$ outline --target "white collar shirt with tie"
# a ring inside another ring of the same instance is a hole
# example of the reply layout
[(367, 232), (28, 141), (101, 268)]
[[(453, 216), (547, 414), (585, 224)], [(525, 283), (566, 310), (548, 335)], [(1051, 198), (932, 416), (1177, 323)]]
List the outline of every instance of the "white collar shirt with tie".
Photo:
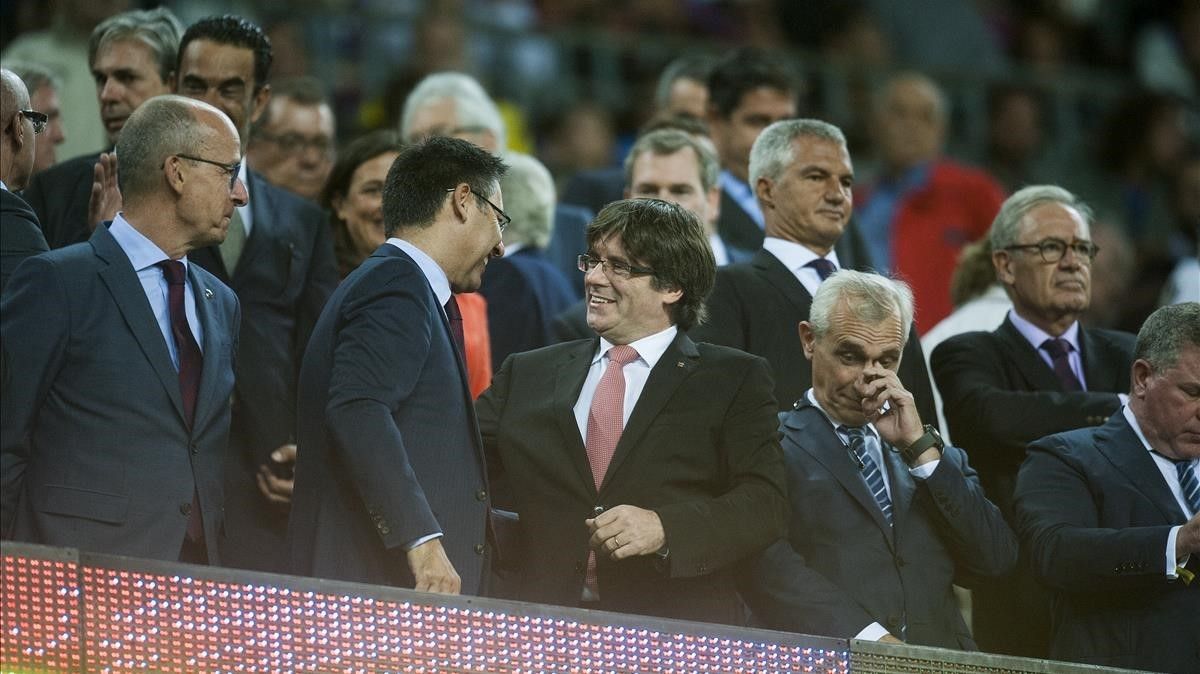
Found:
[[(673, 325), (664, 330), (635, 341), (629, 344), (638, 354), (638, 358), (624, 366), (625, 390), (624, 395), (623, 424), (627, 424), (631, 414), (645, 386), (651, 371), (674, 340), (678, 329)], [(588, 372), (573, 410), (582, 440), (586, 446), (588, 416), (597, 387), (609, 363), (607, 353), (615, 345), (601, 337), (599, 341), (599, 346), (591, 361)]]
[[(816, 269), (806, 265), (822, 256), (803, 245), (775, 237), (768, 237), (764, 239), (763, 248), (777, 258), (797, 279), (805, 288), (811, 296), (815, 296), (817, 290), (822, 280)], [(823, 257), (833, 263), (834, 267), (839, 270), (842, 268), (836, 252), (832, 250)]]
[[(1190, 517), (1196, 515), (1188, 505), (1184, 497), (1177, 470), (1173, 461), (1154, 451), (1145, 436), (1135, 416), (1129, 406), (1125, 405), (1122, 409), (1122, 413), (1141, 443), (1144, 450), (1148, 452), (1162, 476), (1175, 501), (1186, 516)], [(1170, 529), (1166, 543), (1165, 558), (1166, 576), (1171, 579), (1177, 578), (1177, 567), (1185, 565), (1190, 556), (1177, 560), (1175, 554), (1177, 537), (1182, 525), (1176, 525)], [(1192, 470), (1200, 470), (1194, 462)]]

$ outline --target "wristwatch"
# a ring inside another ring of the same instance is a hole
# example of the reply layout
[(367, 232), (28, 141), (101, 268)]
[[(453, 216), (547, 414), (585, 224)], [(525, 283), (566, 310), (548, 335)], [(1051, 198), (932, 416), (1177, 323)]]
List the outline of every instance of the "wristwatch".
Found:
[(927, 423), (924, 427), (925, 433), (908, 447), (899, 450), (902, 457), (906, 463), (911, 465), (922, 453), (932, 447), (936, 447), (940, 451), (944, 450), (945, 443), (935, 427)]

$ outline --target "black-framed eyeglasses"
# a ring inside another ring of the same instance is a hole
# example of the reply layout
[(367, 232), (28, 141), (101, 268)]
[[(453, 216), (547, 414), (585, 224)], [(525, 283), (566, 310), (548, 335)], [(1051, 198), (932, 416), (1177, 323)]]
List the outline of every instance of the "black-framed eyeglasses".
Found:
[[(502, 234), (511, 222), (511, 217), (487, 198), (479, 194), (472, 191), (473, 195), (480, 199), (493, 209), (497, 217), (497, 226)], [(446, 193), (452, 193), (458, 188), (447, 188)]]
[(44, 113), (32, 110), (19, 110), (19, 114), (31, 121), (33, 125), (35, 135), (40, 134), (44, 131), (49, 120), (49, 116)]
[(332, 152), (333, 146), (331, 141), (328, 137), (322, 136), (307, 137), (297, 133), (275, 134), (260, 130), (254, 133), (254, 139), (261, 139), (273, 143), (285, 154), (299, 154), (310, 149), (315, 150), (322, 156), (329, 156)]
[(229, 188), (231, 191), (235, 188), (236, 182), (239, 176), (241, 165), (241, 161), (230, 164), (184, 154), (177, 154), (176, 156), (182, 159), (204, 163), (219, 167), (229, 174)]
[(654, 270), (649, 268), (631, 265), (626, 263), (593, 256), (589, 254), (580, 254), (577, 258), (577, 268), (585, 274), (600, 264), (606, 275), (628, 278), (637, 275), (654, 275)]
[(1094, 260), (1099, 251), (1099, 247), (1090, 241), (1077, 241), (1070, 243), (1057, 238), (1048, 238), (1034, 244), (1021, 244), (1006, 246), (1003, 250), (1025, 250), (1036, 249), (1044, 262), (1051, 263), (1057, 263), (1064, 257), (1068, 248), (1072, 250), (1078, 259), (1085, 260), (1089, 263)]

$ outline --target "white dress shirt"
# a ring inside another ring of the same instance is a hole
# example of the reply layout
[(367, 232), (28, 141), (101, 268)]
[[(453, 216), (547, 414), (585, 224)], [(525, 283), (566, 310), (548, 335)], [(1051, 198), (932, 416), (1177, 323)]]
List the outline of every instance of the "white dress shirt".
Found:
[[(638, 358), (624, 366), (625, 390), (623, 416), (623, 424), (627, 423), (645, 385), (651, 371), (673, 341), (677, 333), (677, 327), (673, 325), (664, 330), (628, 344), (638, 352)], [(595, 391), (609, 363), (608, 353), (615, 345), (602, 337), (599, 341), (599, 346), (592, 360), (578, 399), (573, 408), (581, 438), (586, 446), (588, 417)]]
[[(1143, 433), (1137, 420), (1128, 405), (1122, 408), (1122, 413), (1143, 446), (1150, 454), (1182, 512), (1189, 518), (1195, 515), (1184, 498), (1175, 463), (1163, 455), (1154, 452)], [(1173, 579), (1178, 578), (1176, 568), (1188, 562), (1190, 555), (1178, 560), (1175, 553), (1178, 534), (1183, 525), (1176, 525), (1170, 529), (1166, 543), (1165, 556), (1165, 571), (1168, 578)], [(1192, 470), (1197, 472), (1198, 468), (1194, 460)]]
[[(815, 268), (807, 266), (811, 261), (823, 257), (801, 244), (774, 237), (768, 237), (764, 239), (763, 248), (773, 255), (791, 271), (810, 294), (814, 297), (822, 279)], [(838, 271), (842, 268), (835, 251), (831, 250), (824, 258), (831, 262)]]

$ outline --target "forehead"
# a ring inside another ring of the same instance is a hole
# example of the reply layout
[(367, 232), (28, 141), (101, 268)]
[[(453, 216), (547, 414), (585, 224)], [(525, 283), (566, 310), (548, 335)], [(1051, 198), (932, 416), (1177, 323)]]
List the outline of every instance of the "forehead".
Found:
[(1057, 203), (1046, 203), (1034, 207), (1022, 218), (1018, 231), (1018, 238), (1028, 243), (1033, 243), (1049, 237), (1058, 238), (1069, 242), (1075, 239), (1088, 239), (1089, 229), (1081, 214), (1076, 209)]
[(795, 115), (795, 103), (790, 92), (767, 86), (760, 86), (745, 92), (740, 99), (737, 106), (733, 111), (732, 115), (764, 114), (774, 117), (790, 117)]
[(305, 133), (331, 135), (333, 130), (333, 121), (332, 112), (327, 104), (323, 103), (310, 104), (302, 103), (288, 97), (276, 96), (271, 99), (271, 113), (269, 126), (274, 129), (283, 129)]
[(454, 128), (458, 123), (457, 107), (455, 99), (448, 97), (445, 97), (428, 101), (415, 109), (410, 120), (410, 127), (408, 132), (410, 136), (419, 136)]
[(93, 70), (103, 72), (109, 72), (120, 69), (126, 69), (153, 72), (157, 71), (157, 61), (154, 53), (150, 46), (135, 37), (113, 40), (104, 44), (97, 50)]
[(603, 257), (607, 258), (628, 259), (620, 234), (614, 233), (593, 242), (590, 247), (592, 251)]
[(668, 154), (662, 154), (649, 150), (638, 155), (632, 166), (632, 183), (637, 183), (657, 180), (667, 182), (700, 182), (700, 169), (699, 160), (694, 150), (689, 147), (685, 147)]
[(895, 314), (877, 323), (863, 320), (850, 311), (844, 299), (837, 307), (831, 317), (831, 326), (824, 340), (836, 347), (856, 345), (869, 355), (878, 355), (890, 352), (900, 352), (903, 347), (903, 328), (899, 316)]
[(240, 78), (250, 84), (254, 79), (254, 54), (251, 49), (234, 45), (222, 44), (206, 39), (198, 39), (189, 43), (183, 52), (180, 64), (180, 75), (196, 77), (219, 82), (224, 80)]
[(398, 153), (392, 152), (388, 152), (369, 159), (358, 166), (355, 170), (352, 176), (352, 182), (364, 182), (370, 180), (385, 180), (388, 172), (392, 164), (398, 156)]
[(793, 140), (793, 167), (802, 167), (814, 166), (827, 170), (835, 174), (852, 173), (852, 164), (847, 148), (835, 141), (810, 135), (802, 135)]
[(938, 107), (939, 99), (937, 92), (929, 83), (919, 80), (904, 80), (893, 83), (889, 88), (885, 100), (888, 107), (934, 109)]

